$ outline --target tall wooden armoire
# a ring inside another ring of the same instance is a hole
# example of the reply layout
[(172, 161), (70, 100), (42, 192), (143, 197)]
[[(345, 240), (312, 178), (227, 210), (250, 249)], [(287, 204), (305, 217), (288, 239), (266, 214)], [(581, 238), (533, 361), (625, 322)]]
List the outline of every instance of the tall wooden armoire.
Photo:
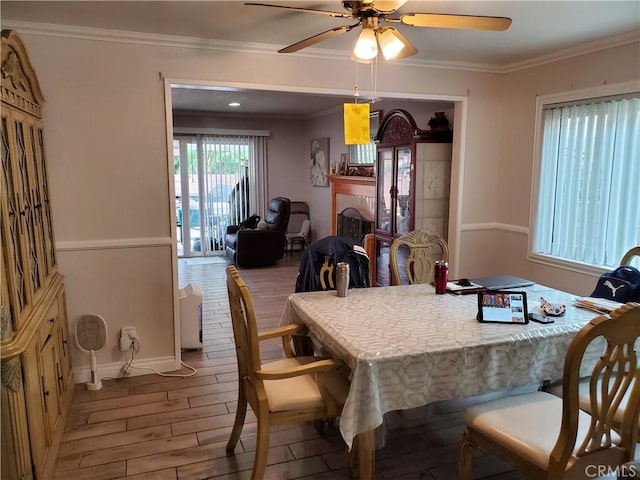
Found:
[(396, 109), (389, 112), (384, 116), (375, 138), (377, 155), (376, 172), (376, 196), (375, 255), (373, 264), (376, 285), (390, 285), (389, 256), (389, 249), (393, 240), (416, 229), (423, 230), (438, 234), (447, 239), (449, 213), (449, 193), (452, 150), (452, 131), (437, 132), (419, 129), (412, 115), (404, 110)]
[(63, 277), (58, 273), (48, 185), (41, 110), (44, 99), (22, 40), (14, 31), (3, 30), (1, 36), (1, 98), (2, 176), (0, 184), (0, 311), (2, 479), (52, 479), (57, 453), (73, 394), (74, 380), (71, 363)]

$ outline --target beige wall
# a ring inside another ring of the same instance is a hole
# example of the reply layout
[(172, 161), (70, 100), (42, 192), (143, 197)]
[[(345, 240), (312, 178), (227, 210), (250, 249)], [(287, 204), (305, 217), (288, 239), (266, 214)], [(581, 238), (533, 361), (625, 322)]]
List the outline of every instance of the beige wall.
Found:
[(532, 168), (534, 141), (536, 96), (589, 88), (603, 85), (635, 81), (640, 91), (640, 43), (629, 45), (552, 63), (505, 75), (502, 103), (502, 115), (504, 119), (500, 134), (500, 189), (502, 200), (496, 204), (495, 220), (498, 224), (508, 226), (511, 231), (499, 230), (493, 233), (494, 243), (499, 248), (495, 253), (506, 251), (505, 246), (510, 246), (509, 261), (504, 264), (521, 275), (553, 287), (566, 289), (580, 295), (591, 294), (596, 281), (595, 277), (570, 270), (563, 270), (527, 260), (532, 183)]
[[(142, 342), (139, 361), (151, 365), (177, 365), (173, 337), (176, 266), (173, 251), (163, 82), (161, 77), (198, 80), (250, 83), (260, 86), (288, 86), (347, 91), (355, 84), (349, 61), (315, 59), (304, 57), (240, 53), (115, 42), (103, 39), (42, 35), (33, 30), (21, 32), (47, 100), (44, 111), (53, 210), (61, 272), (65, 275), (71, 330), (79, 313), (94, 312), (105, 315), (111, 340), (97, 356), (102, 375), (115, 375), (122, 362), (117, 349), (118, 332), (124, 326), (135, 325)], [(528, 263), (526, 255), (535, 94), (638, 78), (638, 44), (518, 72), (501, 74), (409, 66), (384, 62), (379, 68), (378, 91), (468, 97), (466, 127), (462, 143), (463, 190), (460, 274), (466, 276), (508, 271), (575, 292), (594, 282)], [(309, 200), (318, 234), (329, 233), (329, 189), (310, 188), (308, 177), (309, 138), (339, 135), (340, 123), (319, 118), (298, 129), (299, 138), (269, 151), (269, 193)], [(74, 350), (73, 360), (77, 381), (86, 381), (88, 358)], [(331, 158), (343, 152), (336, 142), (331, 144)], [(273, 126), (274, 136), (282, 134)]]

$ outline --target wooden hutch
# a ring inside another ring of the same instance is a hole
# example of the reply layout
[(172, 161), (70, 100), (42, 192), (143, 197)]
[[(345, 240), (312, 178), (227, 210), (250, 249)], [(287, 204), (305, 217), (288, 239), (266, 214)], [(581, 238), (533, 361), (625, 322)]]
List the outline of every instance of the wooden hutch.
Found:
[(22, 41), (15, 32), (3, 29), (1, 43), (1, 99), (2, 173), (0, 193), (0, 228), (1, 235), (0, 266), (1, 426), (2, 460), (1, 479), (52, 479), (58, 449), (74, 391), (74, 378), (71, 365), (64, 284), (62, 276), (58, 272), (51, 212), (41, 110), (44, 98)]
[(452, 131), (448, 130), (437, 132), (419, 129), (410, 113), (404, 110), (397, 109), (387, 113), (383, 119), (375, 139), (377, 145), (376, 182), (375, 252), (372, 264), (375, 271), (375, 282), (379, 285), (389, 285), (389, 249), (394, 239), (416, 229), (424, 230), (438, 234), (447, 239), (449, 211), (449, 190), (451, 166)]

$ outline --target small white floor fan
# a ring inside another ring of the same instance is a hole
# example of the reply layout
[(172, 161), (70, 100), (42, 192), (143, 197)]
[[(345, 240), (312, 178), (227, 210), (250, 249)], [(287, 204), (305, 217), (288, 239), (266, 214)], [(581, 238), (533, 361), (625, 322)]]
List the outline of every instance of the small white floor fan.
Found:
[(102, 387), (102, 381), (98, 379), (98, 375), (95, 356), (95, 352), (103, 348), (107, 340), (107, 333), (106, 324), (103, 318), (97, 314), (84, 314), (79, 317), (76, 324), (76, 337), (79, 348), (86, 352), (90, 352), (91, 379), (86, 385), (88, 390), (100, 390)]

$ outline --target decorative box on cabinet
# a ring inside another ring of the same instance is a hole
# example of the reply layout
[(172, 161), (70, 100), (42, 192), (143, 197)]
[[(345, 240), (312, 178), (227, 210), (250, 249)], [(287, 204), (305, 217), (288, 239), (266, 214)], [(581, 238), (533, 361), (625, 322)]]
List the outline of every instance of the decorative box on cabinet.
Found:
[(44, 479), (52, 477), (57, 453), (73, 394), (74, 380), (71, 366), (65, 294), (62, 276), (58, 273), (52, 222), (42, 124), (41, 109), (44, 99), (23, 43), (14, 31), (2, 30), (0, 67), (2, 75), (1, 92), (1, 151), (2, 173), (0, 188), (0, 315), (1, 403), (2, 479)]
[(387, 113), (381, 123), (375, 140), (377, 156), (376, 174), (377, 186), (375, 241), (375, 284), (380, 285), (389, 285), (390, 279), (388, 251), (394, 239), (416, 229), (428, 231), (447, 238), (449, 210), (449, 190), (450, 180), (452, 131), (436, 132), (419, 129), (410, 113), (404, 110), (396, 109)]

